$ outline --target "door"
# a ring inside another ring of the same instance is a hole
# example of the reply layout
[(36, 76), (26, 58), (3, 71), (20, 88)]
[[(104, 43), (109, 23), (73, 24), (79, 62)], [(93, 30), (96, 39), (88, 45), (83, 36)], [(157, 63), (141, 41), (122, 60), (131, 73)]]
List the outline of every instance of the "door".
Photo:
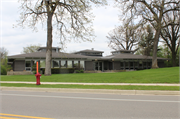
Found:
[(100, 62), (95, 62), (95, 70), (98, 70), (102, 71), (103, 70), (102, 66), (104, 66), (102, 64), (104, 63)]

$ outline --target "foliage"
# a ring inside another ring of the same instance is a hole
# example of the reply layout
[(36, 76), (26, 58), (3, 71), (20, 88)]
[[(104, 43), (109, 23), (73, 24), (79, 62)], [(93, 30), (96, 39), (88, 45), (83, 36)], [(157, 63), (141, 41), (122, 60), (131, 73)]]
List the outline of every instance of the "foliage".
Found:
[(147, 25), (143, 30), (143, 32), (141, 36), (141, 38), (139, 42), (139, 52), (143, 55), (149, 56), (152, 55), (152, 52), (154, 40), (154, 35), (152, 27), (149, 25)]
[[(32, 67), (32, 71), (34, 75), (35, 73), (36, 75), (37, 71), (36, 67), (37, 68), (35, 63)], [(42, 66), (40, 65), (39, 64), (38, 72), (41, 73), (40, 67)]]
[(99, 5), (104, 5), (106, 4), (106, 0), (36, 0), (36, 2), (29, 0), (20, 0), (21, 4), (20, 8), (22, 9), (20, 20), (19, 22), (22, 27), (26, 25), (35, 30), (36, 30), (36, 24), (40, 21), (43, 25), (46, 20), (47, 30), (47, 41), (46, 62), (45, 75), (51, 75), (51, 71), (52, 49), (52, 33), (54, 32), (60, 39), (60, 44), (62, 44), (61, 48), (63, 48), (64, 44), (69, 41), (73, 40), (77, 42), (84, 41), (92, 41), (94, 38), (94, 34), (93, 30), (92, 25), (93, 16), (91, 12), (91, 3), (93, 3)]
[(0, 49), (0, 58), (1, 60), (6, 58), (6, 57), (8, 54), (8, 50), (6, 48), (2, 47)]
[(177, 11), (174, 11), (170, 14), (166, 14), (164, 19), (163, 20), (163, 24), (165, 24), (165, 27), (161, 29), (161, 36), (168, 47), (170, 49), (172, 57), (171, 56), (172, 66), (176, 66), (176, 57), (178, 50), (180, 42), (180, 26), (179, 22), (180, 24), (179, 18), (180, 20), (180, 16), (179, 16)]
[(139, 25), (135, 25), (127, 23), (127, 25), (125, 22), (123, 26), (120, 26), (114, 29), (108, 33), (108, 36), (106, 36), (108, 39), (108, 45), (111, 49), (116, 50), (132, 50), (136, 45), (137, 47), (139, 40), (139, 36), (140, 38), (138, 31), (139, 33)]
[(3, 65), (1, 65), (1, 75), (7, 75), (6, 67)]
[(61, 74), (74, 73), (74, 68), (52, 68), (51, 70), (52, 74)]
[(10, 65), (8, 65), (8, 63), (7, 56), (6, 58), (1, 60), (1, 75), (7, 75), (7, 71), (10, 71), (12, 69)]
[(36, 45), (31, 45), (33, 44), (29, 45), (25, 47), (23, 47), (23, 49), (22, 53), (28, 53), (37, 52), (37, 50), (41, 45), (40, 44)]
[(144, 24), (148, 23), (152, 24), (151, 25), (155, 30), (154, 44), (153, 49), (152, 64), (152, 68), (158, 68), (157, 57), (157, 52), (159, 39), (161, 30), (164, 26), (163, 21), (164, 15), (172, 12), (173, 11), (179, 11), (180, 5), (180, 1), (178, 0), (116, 0), (119, 4), (121, 6), (123, 13), (123, 17), (122, 15), (123, 20), (129, 21), (130, 22), (134, 20), (136, 23), (144, 25)]
[(75, 70), (75, 73), (84, 73), (84, 70)]
[[(168, 58), (170, 60), (165, 61), (166, 66), (169, 67), (173, 66), (172, 56), (172, 52), (171, 51), (167, 45), (167, 44), (163, 45), (162, 45), (158, 47), (159, 51), (157, 52), (157, 56), (160, 57), (164, 58)], [(179, 66), (179, 47), (178, 49), (175, 61), (175, 66)]]

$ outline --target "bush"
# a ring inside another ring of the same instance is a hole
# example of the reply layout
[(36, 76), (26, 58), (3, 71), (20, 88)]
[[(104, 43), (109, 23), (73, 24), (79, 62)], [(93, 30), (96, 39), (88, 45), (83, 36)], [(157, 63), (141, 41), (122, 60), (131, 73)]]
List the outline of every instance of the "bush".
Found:
[(84, 73), (84, 70), (80, 70), (80, 73)]
[[(74, 73), (74, 68), (52, 68), (51, 71), (52, 74), (61, 74)], [(43, 74), (45, 73), (45, 69), (41, 69)]]
[(84, 70), (75, 70), (75, 73), (84, 73)]
[(1, 75), (7, 75), (7, 71), (5, 66), (3, 65), (1, 65)]

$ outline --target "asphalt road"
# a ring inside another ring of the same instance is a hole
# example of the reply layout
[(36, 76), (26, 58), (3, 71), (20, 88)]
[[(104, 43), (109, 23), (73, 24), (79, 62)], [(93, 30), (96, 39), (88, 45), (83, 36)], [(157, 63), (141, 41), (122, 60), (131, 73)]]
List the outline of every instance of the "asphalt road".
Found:
[(140, 95), (126, 95), (104, 94), (96, 94), (74, 93), (63, 93), (41, 92), (15, 91), (1, 91), (0, 96), (1, 101), (0, 104), (1, 109), (0, 111), (1, 113), (10, 114), (23, 115), (41, 117), (53, 118), (58, 119), (180, 119), (180, 96), (152, 96), (148, 95), (144, 96)]

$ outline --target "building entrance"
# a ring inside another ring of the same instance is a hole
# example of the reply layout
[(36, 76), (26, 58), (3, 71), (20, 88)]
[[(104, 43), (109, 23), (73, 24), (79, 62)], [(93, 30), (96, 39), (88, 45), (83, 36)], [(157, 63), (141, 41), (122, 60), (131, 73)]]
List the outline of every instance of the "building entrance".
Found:
[(95, 70), (99, 70), (102, 71), (103, 69), (103, 63), (101, 62), (95, 62)]

